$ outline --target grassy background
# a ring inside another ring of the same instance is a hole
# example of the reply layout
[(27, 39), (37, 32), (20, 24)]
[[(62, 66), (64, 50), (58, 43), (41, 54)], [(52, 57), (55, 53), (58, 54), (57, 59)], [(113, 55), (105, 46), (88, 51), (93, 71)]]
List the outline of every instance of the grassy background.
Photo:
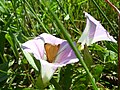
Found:
[[(24, 43), (24, 42), (37, 36), (42, 33), (46, 32), (61, 38), (65, 40), (64, 35), (61, 31), (60, 27), (59, 27), (57, 22), (44, 3), (41, 2), (41, 0), (0, 0), (0, 89), (26, 89), (31, 90), (39, 88), (35, 83), (38, 73), (31, 67), (24, 56), (15, 38), (17, 38), (20, 43)], [(117, 17), (117, 13), (115, 13), (113, 9), (103, 0), (95, 0), (96, 3), (94, 3), (94, 0), (46, 0), (45, 2), (49, 7), (51, 11), (55, 14), (66, 29), (68, 33), (71, 38), (71, 40), (77, 42), (81, 35), (85, 27), (86, 23), (86, 19), (85, 19), (83, 11), (86, 11), (102, 23), (102, 24), (111, 35), (117, 40), (118, 30)], [(81, 50), (81, 55), (93, 76), (95, 78), (97, 87), (102, 90), (107, 89), (114, 90), (118, 88), (117, 85), (118, 78), (117, 77), (117, 45), (113, 43), (107, 42), (99, 42), (89, 47), (82, 51)], [(45, 89), (55, 90), (53, 89), (60, 87), (64, 90), (88, 90), (88, 89), (92, 90), (93, 88), (90, 81), (87, 73), (81, 63), (78, 63), (73, 65), (68, 65), (65, 67), (58, 69), (54, 76), (53, 75), (54, 80), (51, 80), (51, 84)], [(116, 7), (120, 8), (120, 1), (114, 0), (110, 0)], [(64, 18), (69, 15), (70, 18), (67, 20)], [(80, 44), (77, 44), (77, 48), (79, 49)], [(88, 63), (90, 59), (92, 63)], [(95, 6), (98, 4), (99, 8)], [(56, 81), (57, 85), (54, 84)]]

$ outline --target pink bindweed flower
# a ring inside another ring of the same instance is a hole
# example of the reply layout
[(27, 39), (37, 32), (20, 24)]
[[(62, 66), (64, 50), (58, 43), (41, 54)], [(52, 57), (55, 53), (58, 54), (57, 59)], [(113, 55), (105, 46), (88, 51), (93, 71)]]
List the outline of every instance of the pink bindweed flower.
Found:
[(83, 33), (78, 41), (79, 42), (81, 42), (82, 49), (84, 46), (86, 42), (87, 46), (88, 46), (96, 42), (104, 40), (109, 41), (116, 42), (114, 43), (118, 42), (111, 36), (109, 34), (101, 24), (100, 22), (95, 19), (89, 14), (86, 12), (85, 11), (85, 16), (87, 19), (87, 23)]
[(41, 65), (41, 71), (42, 79), (44, 84), (48, 83), (51, 78), (58, 67), (66, 66), (68, 64), (74, 63), (80, 61), (76, 58), (76, 54), (75, 56), (74, 52), (69, 45), (66, 40), (61, 39), (46, 33), (44, 33), (35, 38), (26, 42), (23, 44), (22, 45), (23, 50), (28, 51), (26, 52), (32, 53), (35, 58), (40, 61)]

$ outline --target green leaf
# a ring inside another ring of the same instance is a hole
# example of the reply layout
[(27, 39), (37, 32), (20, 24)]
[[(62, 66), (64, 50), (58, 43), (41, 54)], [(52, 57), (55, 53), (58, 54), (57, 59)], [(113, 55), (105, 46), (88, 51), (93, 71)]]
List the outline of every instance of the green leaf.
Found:
[(44, 86), (41, 75), (40, 73), (38, 77), (37, 76), (36, 85), (38, 89), (39, 87), (39, 90), (44, 90)]
[(5, 40), (5, 33), (1, 32), (0, 35), (0, 52), (2, 56), (4, 52)]
[(7, 72), (8, 70), (8, 62), (1, 64), (0, 65), (0, 82), (1, 82), (8, 78)]
[(110, 50), (116, 53), (118, 53), (118, 45), (115, 43), (110, 42), (106, 42), (105, 44), (108, 50)]
[(43, 82), (41, 74), (41, 64), (39, 60), (34, 59), (35, 63), (39, 70), (38, 73), (39, 76), (36, 78), (36, 83), (35, 84), (37, 87), (38, 88), (41, 90), (43, 90), (45, 86), (43, 83)]
[[(30, 65), (29, 63), (35, 70), (40, 72), (40, 69), (38, 69), (40, 67), (40, 63), (38, 63), (37, 61), (35, 61), (36, 59), (34, 60), (32, 57), (29, 53), (25, 51), (21, 48), (21, 43), (20, 43), (17, 38), (15, 40), (16, 40), (16, 42), (18, 43), (20, 48), (20, 47), (25, 57), (25, 56)], [(36, 63), (37, 63), (37, 66)], [(38, 67), (37, 67), (38, 66)]]
[(93, 68), (92, 73), (95, 78), (95, 79), (97, 82), (100, 78), (100, 76), (104, 68), (104, 66), (99, 64), (97, 65)]
[[(65, 68), (61, 69), (60, 75), (60, 79), (59, 82), (62, 87), (64, 90), (68, 90), (70, 88), (72, 81), (73, 70), (71, 65), (67, 65)], [(64, 77), (63, 78), (63, 76), (64, 76)]]
[[(0, 5), (2, 9), (3, 14), (4, 13), (7, 12), (6, 6), (5, 5), (3, 1), (0, 1)], [(1, 11), (1, 10), (0, 9), (0, 11)]]
[(49, 81), (54, 85), (55, 89), (56, 90), (62, 90), (61, 86), (57, 83), (59, 82), (55, 82), (57, 81), (53, 78)]
[(31, 66), (32, 64), (32, 66), (35, 70), (39, 71), (38, 67), (36, 66), (35, 62), (32, 57), (29, 53), (23, 50), (22, 49), (23, 53), (30, 64)]
[(0, 6), (0, 12), (5, 13), (5, 12), (4, 8)]
[(11, 31), (10, 33), (6, 34), (5, 37), (8, 41), (10, 44), (14, 54), (18, 60), (19, 57), (19, 54), (17, 48), (17, 44), (15, 40), (15, 37)]
[(89, 52), (89, 50), (86, 44), (85, 43), (84, 49), (84, 53), (83, 58), (88, 68), (90, 68), (93, 63), (92, 57), (91, 56)]
[[(0, 59), (4, 62), (6, 62), (6, 60), (5, 60), (3, 55), (4, 53), (5, 41), (5, 33), (1, 32), (0, 35)], [(0, 62), (1, 64), (1, 60)]]

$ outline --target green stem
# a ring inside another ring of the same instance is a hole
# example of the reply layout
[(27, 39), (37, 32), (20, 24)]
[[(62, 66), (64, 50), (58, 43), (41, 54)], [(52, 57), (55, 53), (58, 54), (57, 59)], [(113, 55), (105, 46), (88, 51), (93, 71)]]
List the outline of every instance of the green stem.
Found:
[(97, 85), (96, 87), (95, 81), (92, 75), (86, 65), (83, 59), (82, 58), (82, 57), (79, 52), (75, 45), (73, 43), (70, 37), (69, 36), (68, 32), (67, 31), (64, 27), (62, 23), (61, 25), (61, 23), (57, 17), (51, 10), (48, 6), (44, 1), (45, 0), (42, 0), (44, 4), (48, 9), (53, 16), (56, 21), (56, 22), (58, 25), (61, 31), (68, 42), (74, 51), (76, 55), (79, 60), (79, 61), (83, 66), (90, 78), (90, 80), (93, 86), (94, 90), (98, 90)]

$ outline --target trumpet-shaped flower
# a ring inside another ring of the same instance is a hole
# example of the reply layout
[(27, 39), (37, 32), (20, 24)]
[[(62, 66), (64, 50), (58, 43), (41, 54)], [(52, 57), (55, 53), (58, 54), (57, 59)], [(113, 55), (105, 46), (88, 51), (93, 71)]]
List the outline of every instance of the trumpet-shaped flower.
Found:
[(59, 38), (56, 38), (56, 37), (49, 34), (44, 33), (35, 38), (26, 42), (23, 44), (22, 45), (23, 50), (28, 51), (26, 52), (32, 53), (34, 57), (40, 61), (41, 65), (41, 71), (42, 79), (44, 84), (48, 83), (51, 78), (58, 67), (67, 66), (65, 65), (73, 63), (78, 62), (78, 60), (75, 55), (74, 52), (69, 45), (66, 40), (63, 40)]
[(109, 41), (116, 42), (116, 40), (111, 36), (110, 35), (101, 24), (100, 22), (95, 19), (89, 14), (85, 12), (85, 16), (87, 20), (86, 26), (83, 32), (83, 33), (78, 41), (79, 42), (81, 42), (82, 49), (84, 47), (85, 43), (89, 46), (90, 45), (96, 42), (104, 40)]

